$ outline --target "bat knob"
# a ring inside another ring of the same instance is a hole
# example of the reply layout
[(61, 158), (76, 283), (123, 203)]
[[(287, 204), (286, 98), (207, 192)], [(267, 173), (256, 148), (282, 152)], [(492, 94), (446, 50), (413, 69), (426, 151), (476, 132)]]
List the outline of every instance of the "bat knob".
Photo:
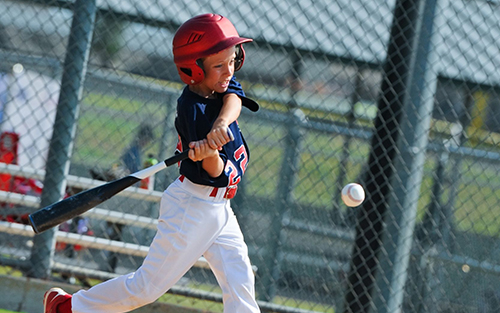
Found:
[(227, 133), (230, 138), (231, 141), (234, 141), (235, 138), (230, 128), (227, 128)]

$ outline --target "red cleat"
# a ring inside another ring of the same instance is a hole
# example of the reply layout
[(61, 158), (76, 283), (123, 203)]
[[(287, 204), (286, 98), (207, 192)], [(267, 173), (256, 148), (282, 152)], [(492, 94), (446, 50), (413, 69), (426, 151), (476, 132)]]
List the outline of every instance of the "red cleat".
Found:
[(44, 313), (58, 313), (57, 310), (57, 306), (65, 302), (66, 300), (71, 299), (71, 295), (67, 293), (63, 290), (60, 288), (52, 288), (45, 293), (43, 302), (44, 308)]

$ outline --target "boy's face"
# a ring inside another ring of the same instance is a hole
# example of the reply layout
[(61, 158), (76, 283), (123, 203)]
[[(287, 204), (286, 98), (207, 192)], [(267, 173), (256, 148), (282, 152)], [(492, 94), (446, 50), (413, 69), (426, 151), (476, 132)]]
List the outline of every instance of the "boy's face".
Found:
[(214, 92), (221, 93), (225, 92), (234, 73), (234, 69), (236, 53), (236, 49), (234, 46), (221, 51), (214, 55), (209, 56), (203, 60), (203, 67), (205, 74), (205, 78), (199, 85), (190, 86), (192, 91), (202, 96), (207, 97), (212, 96)]

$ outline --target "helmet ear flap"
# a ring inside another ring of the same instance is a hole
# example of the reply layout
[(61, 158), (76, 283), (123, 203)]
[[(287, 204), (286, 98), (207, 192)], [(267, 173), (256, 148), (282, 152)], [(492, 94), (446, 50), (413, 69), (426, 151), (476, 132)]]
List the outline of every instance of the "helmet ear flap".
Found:
[(238, 45), (236, 45), (236, 54), (234, 70), (237, 71), (242, 67), (245, 57), (245, 52), (242, 45), (240, 44)]
[(203, 69), (198, 66), (199, 65), (193, 64), (181, 64), (177, 66), (177, 69), (180, 77), (183, 82), (189, 85), (194, 85), (198, 84), (203, 81), (205, 75)]
[[(203, 63), (202, 59), (197, 59), (194, 64), (178, 64), (177, 69), (181, 79), (183, 82), (189, 85), (195, 85), (201, 83), (205, 77), (205, 75), (203, 67)], [(242, 67), (245, 57), (245, 52), (242, 45), (236, 45), (236, 55), (235, 60), (234, 71), (238, 71)]]

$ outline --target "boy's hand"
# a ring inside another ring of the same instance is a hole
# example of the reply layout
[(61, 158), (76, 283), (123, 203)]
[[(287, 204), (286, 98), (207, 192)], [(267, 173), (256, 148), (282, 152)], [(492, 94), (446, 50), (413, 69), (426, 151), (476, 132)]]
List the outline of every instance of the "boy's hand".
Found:
[(211, 148), (208, 144), (207, 139), (202, 139), (204, 140), (190, 142), (189, 145), (190, 150), (189, 153), (189, 158), (193, 161), (201, 161), (209, 157), (219, 156), (218, 151), (219, 150)]
[(210, 147), (210, 148), (214, 149), (221, 150), (223, 145), (235, 139), (232, 135), (231, 131), (228, 126), (225, 122), (218, 119), (214, 124), (211, 130), (207, 135), (207, 141)]

